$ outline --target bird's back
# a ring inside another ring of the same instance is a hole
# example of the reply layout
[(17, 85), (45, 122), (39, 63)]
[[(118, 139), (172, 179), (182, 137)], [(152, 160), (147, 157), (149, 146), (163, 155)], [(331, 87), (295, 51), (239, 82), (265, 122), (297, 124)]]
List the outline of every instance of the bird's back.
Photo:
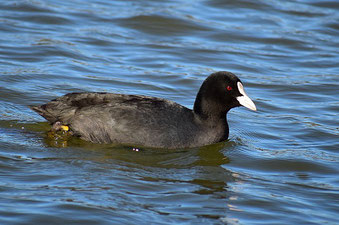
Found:
[(194, 121), (194, 114), (191, 110), (174, 102), (159, 98), (136, 95), (127, 95), (107, 93), (72, 93), (56, 99), (44, 105), (32, 108), (52, 123), (59, 121), (64, 124), (69, 126), (74, 133), (82, 138), (82, 139), (98, 143), (121, 143), (128, 144), (145, 145), (153, 147), (163, 147), (174, 148), (180, 146), (188, 147), (195, 137), (195, 131), (199, 131), (198, 126)]

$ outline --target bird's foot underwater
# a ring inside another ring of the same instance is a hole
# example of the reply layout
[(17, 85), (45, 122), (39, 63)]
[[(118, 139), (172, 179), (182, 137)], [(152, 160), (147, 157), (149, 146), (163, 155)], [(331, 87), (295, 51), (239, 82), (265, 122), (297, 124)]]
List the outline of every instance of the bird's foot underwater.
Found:
[(62, 123), (58, 121), (52, 125), (52, 127), (50, 131), (48, 131), (47, 136), (47, 142), (50, 146), (57, 147), (67, 147), (67, 143), (69, 139), (70, 139), (72, 135), (72, 131), (70, 131), (69, 127), (65, 125), (62, 125)]

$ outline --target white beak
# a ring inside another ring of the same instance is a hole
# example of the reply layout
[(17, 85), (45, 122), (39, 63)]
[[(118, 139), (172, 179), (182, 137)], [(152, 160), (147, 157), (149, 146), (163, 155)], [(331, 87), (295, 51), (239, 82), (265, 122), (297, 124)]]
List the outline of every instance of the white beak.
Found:
[(244, 90), (244, 88), (241, 82), (239, 82), (237, 83), (238, 89), (241, 95), (243, 96), (236, 97), (236, 98), (241, 105), (254, 111), (256, 111), (256, 107), (254, 103), (247, 95)]

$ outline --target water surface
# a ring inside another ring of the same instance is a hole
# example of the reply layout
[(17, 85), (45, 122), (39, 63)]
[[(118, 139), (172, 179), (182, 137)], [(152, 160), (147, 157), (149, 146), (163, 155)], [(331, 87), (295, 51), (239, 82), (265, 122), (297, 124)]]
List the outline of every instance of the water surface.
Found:
[[(181, 1), (97, 1), (16, 0), (0, 2), (0, 224), (307, 224), (338, 224), (339, 188), (338, 174), (339, 150), (338, 136), (339, 44), (339, 5), (337, 1), (304, 0), (286, 1), (223, 1), (219, 0)], [(69, 92), (96, 91), (150, 95), (173, 100), (188, 107), (192, 107), (196, 93), (204, 79), (211, 73), (220, 70), (230, 71), (238, 75), (243, 82), (248, 93), (257, 105), (258, 111), (252, 112), (243, 108), (234, 109), (229, 113), (230, 137), (226, 142), (194, 149), (157, 151), (147, 148), (137, 152), (126, 146), (97, 145), (74, 139), (66, 141), (47, 138), (49, 124), (29, 109), (28, 105), (40, 104)]]

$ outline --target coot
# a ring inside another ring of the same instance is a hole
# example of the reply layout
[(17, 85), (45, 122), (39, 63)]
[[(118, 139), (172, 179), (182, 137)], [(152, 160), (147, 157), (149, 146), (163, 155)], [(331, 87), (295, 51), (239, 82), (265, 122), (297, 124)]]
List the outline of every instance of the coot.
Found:
[(112, 143), (161, 148), (188, 148), (212, 144), (226, 140), (229, 134), (229, 130), (226, 115), (230, 109), (241, 105), (256, 111), (256, 106), (246, 94), (241, 81), (237, 76), (229, 72), (222, 71), (211, 74), (202, 84), (196, 98), (193, 110), (187, 108), (175, 102), (160, 98), (137, 95), (130, 95), (95, 92), (73, 93), (67, 94), (40, 106), (29, 106), (35, 111), (41, 115), (53, 125), (53, 129), (60, 129), (64, 127), (75, 135), (82, 139), (96, 143)]

